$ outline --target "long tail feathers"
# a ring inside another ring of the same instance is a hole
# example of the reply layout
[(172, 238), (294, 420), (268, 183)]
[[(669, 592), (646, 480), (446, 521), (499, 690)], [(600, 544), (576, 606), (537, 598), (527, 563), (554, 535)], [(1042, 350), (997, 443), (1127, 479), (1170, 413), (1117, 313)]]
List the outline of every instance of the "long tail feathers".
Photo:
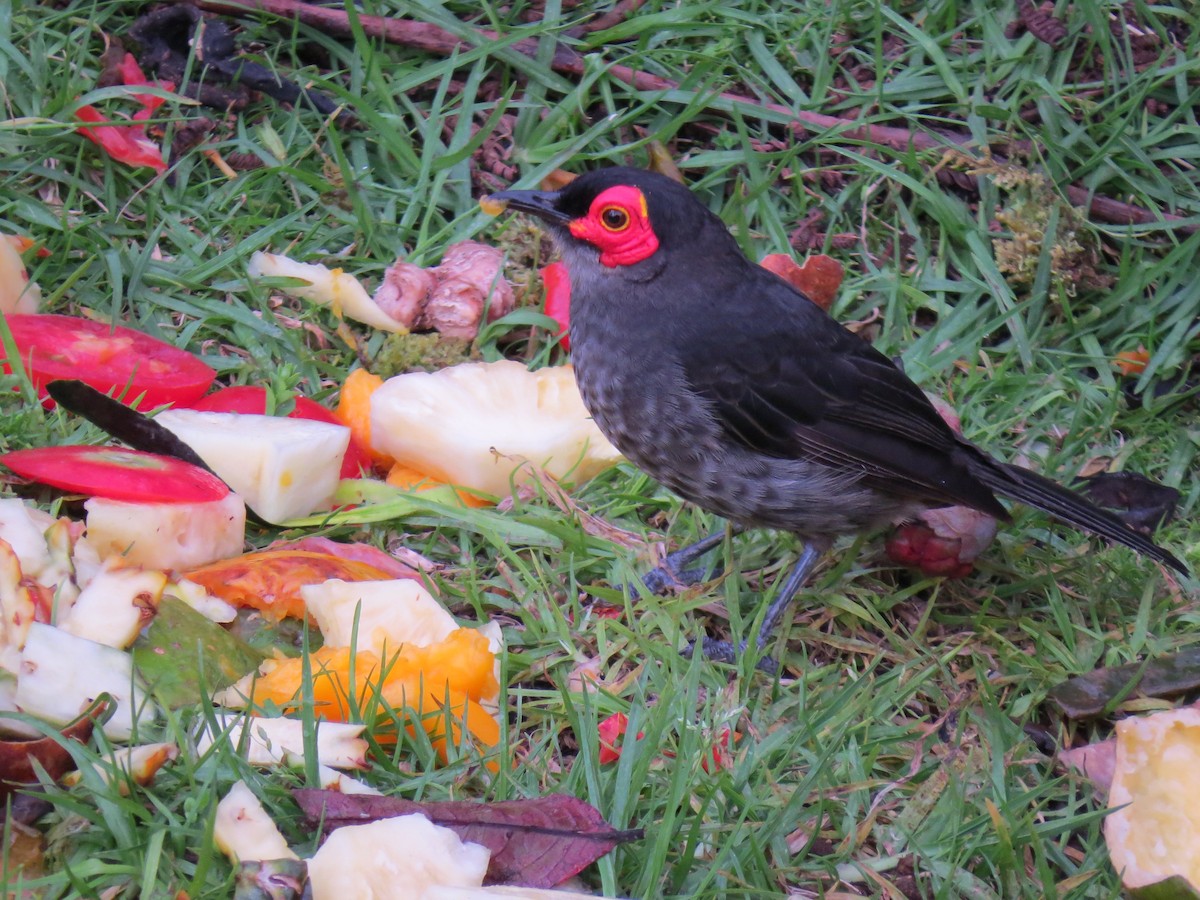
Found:
[(1002, 495), (1042, 510), (1075, 526), (1131, 548), (1176, 570), (1185, 576), (1189, 574), (1187, 567), (1178, 558), (1126, 524), (1115, 515), (1096, 506), (1071, 490), (1032, 472), (1012, 465), (1002, 464), (995, 467), (981, 465), (975, 473), (989, 488)]

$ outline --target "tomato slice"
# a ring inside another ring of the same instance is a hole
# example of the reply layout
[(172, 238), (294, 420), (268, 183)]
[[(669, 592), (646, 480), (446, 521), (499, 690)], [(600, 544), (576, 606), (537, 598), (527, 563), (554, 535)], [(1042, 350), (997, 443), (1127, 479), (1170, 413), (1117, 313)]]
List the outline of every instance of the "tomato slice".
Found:
[[(261, 415), (265, 413), (267, 392), (266, 387), (245, 385), (223, 388), (187, 405), (193, 410)], [(359, 478), (363, 472), (371, 473), (371, 462), (369, 454), (352, 434), (343, 462), (340, 478)], [(288, 417), (344, 425), (330, 410), (309, 398), (297, 395), (294, 399), (294, 407)]]
[[(54, 405), (43, 390), (46, 383), (59, 379), (77, 379), (104, 393), (122, 397), (127, 405), (148, 409), (170, 404), (186, 404), (203, 396), (215, 378), (215, 371), (193, 355), (145, 333), (121, 326), (111, 326), (74, 316), (48, 314), (8, 315), (7, 322), (23, 365), (48, 408)], [(4, 372), (11, 372), (10, 365), (4, 364)]]
[(195, 465), (167, 456), (113, 446), (55, 446), (14, 451), (0, 456), (0, 462), (24, 478), (72, 492), (120, 501), (148, 503), (195, 503), (221, 500), (231, 492), (228, 486), (215, 475)]

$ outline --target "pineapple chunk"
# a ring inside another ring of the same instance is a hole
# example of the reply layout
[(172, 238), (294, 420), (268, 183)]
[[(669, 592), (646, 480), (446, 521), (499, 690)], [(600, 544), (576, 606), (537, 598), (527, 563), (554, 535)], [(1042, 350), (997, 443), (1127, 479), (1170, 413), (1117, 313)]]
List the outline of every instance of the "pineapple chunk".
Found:
[(402, 644), (425, 646), (441, 641), (459, 626), (435, 598), (418, 582), (412, 579), (368, 582), (347, 582), (336, 578), (318, 584), (301, 586), (305, 607), (316, 620), (327, 647), (350, 647), (354, 641), (355, 614), (358, 609), (357, 651), (370, 650), (383, 659), (399, 650)]
[(134, 675), (131, 655), (123, 651), (73, 635), (53, 626), (35, 622), (30, 626), (19, 666), (15, 702), (22, 711), (57, 725), (63, 725), (73, 720), (102, 693), (109, 693), (118, 707), (102, 726), (104, 734), (112, 740), (127, 740), (133, 733), (135, 724), (144, 724), (154, 719), (156, 710), (147, 697), (139, 679)]
[(495, 495), (509, 495), (514, 472), (518, 482), (529, 480), (526, 461), (557, 477), (581, 482), (621, 460), (618, 452), (599, 431), (583, 405), (571, 366), (551, 367), (532, 372), (514, 360), (487, 363), (464, 363), (431, 373), (413, 372), (391, 378), (371, 395), (370, 431), (373, 449), (435, 479)]
[(258, 799), (244, 781), (237, 781), (217, 805), (213, 836), (216, 846), (230, 858), (234, 865), (247, 861), (285, 859), (299, 859), (288, 846), (285, 839)]
[(119, 554), (129, 563), (156, 569), (189, 569), (242, 552), (245, 535), (245, 506), (241, 497), (231, 494), (220, 500), (201, 503), (157, 504), (131, 503), (93, 497), (84, 503), (87, 514), (87, 544), (103, 558)]
[[(242, 745), (244, 728), (249, 726), (249, 736), (246, 742), (246, 759), (250, 764), (259, 766), (290, 765), (304, 762), (303, 723), (299, 720), (276, 717), (263, 717), (216, 714), (217, 734), (206, 728), (198, 740), (198, 751), (202, 755), (210, 749), (217, 739), (226, 735), (230, 746), (236, 750)], [(316, 722), (318, 764), (338, 769), (366, 769), (367, 741), (360, 736), (366, 726), (324, 721)]]
[(269, 522), (276, 523), (331, 507), (350, 433), (347, 427), (305, 419), (171, 409), (158, 414), (156, 421), (170, 430), (195, 450), (206, 463), (240, 495), (251, 509)]
[(386, 897), (422, 898), (430, 887), (441, 885), (466, 888), (481, 886), (490, 856), (488, 849), (476, 844), (463, 842), (454, 831), (434, 824), (420, 814), (415, 814), (378, 820), (367, 824), (341, 827), (334, 831), (307, 864), (313, 900), (369, 900)]
[(161, 571), (121, 566), (118, 557), (111, 557), (103, 569), (83, 589), (67, 613), (60, 616), (59, 627), (70, 634), (116, 648), (126, 648), (135, 640), (144, 622), (152, 617), (160, 602), (168, 577)]

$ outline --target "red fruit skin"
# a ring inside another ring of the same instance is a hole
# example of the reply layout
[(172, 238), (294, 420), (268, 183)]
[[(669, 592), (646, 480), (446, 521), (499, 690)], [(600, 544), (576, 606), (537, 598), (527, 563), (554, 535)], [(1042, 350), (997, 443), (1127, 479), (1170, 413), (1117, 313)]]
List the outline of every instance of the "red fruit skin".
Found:
[[(201, 411), (237, 413), (255, 415), (265, 414), (267, 389), (261, 386), (242, 385), (224, 388), (210, 394), (190, 404), (189, 408)], [(372, 471), (369, 454), (355, 438), (351, 435), (340, 473), (342, 479), (354, 479)], [(328, 409), (309, 398), (297, 395), (294, 399), (294, 407), (287, 417), (310, 420), (343, 426), (345, 425)]]
[(885, 548), (888, 557), (897, 564), (917, 568), (927, 575), (954, 578), (966, 577), (973, 571), (975, 559), (986, 549), (996, 534), (997, 524), (993, 517), (966, 507), (958, 506), (929, 510), (921, 514), (918, 520), (900, 525), (886, 541)]
[(570, 350), (569, 326), (570, 322), (570, 280), (566, 265), (561, 262), (554, 262), (542, 268), (540, 272), (545, 290), (544, 313), (558, 323), (559, 329), (555, 335), (560, 338), (561, 346), (566, 350)]

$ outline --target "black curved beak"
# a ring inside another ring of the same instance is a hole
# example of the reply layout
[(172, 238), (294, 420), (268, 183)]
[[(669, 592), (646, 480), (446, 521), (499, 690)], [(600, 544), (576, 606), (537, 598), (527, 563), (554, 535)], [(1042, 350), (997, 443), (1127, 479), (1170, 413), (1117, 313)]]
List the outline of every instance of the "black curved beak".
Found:
[(525, 212), (550, 223), (566, 224), (572, 218), (560, 210), (557, 205), (559, 193), (552, 191), (510, 190), (496, 193), (481, 200), (481, 206), (487, 214), (496, 215), (505, 210)]

